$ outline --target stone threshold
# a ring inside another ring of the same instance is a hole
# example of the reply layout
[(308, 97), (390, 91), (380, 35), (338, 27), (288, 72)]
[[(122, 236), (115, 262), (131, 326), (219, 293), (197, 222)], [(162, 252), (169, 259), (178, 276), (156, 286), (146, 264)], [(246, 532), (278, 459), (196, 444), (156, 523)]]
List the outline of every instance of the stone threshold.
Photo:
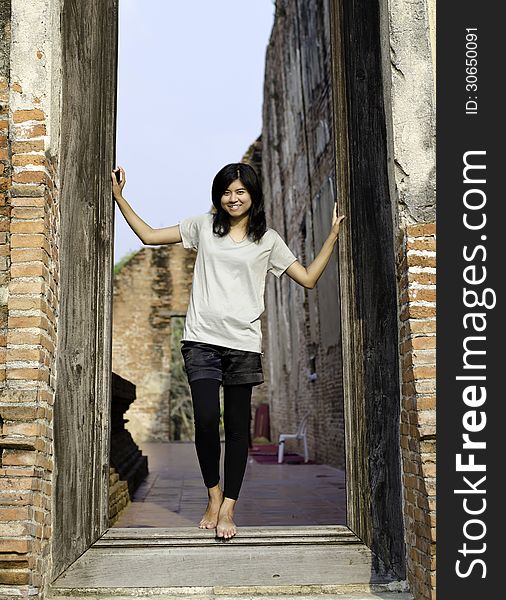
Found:
[(330, 600), (334, 595), (342, 600), (348, 597), (354, 600), (383, 597), (410, 600), (405, 583), (382, 571), (370, 550), (345, 526), (312, 526), (296, 527), (286, 526), (272, 528), (241, 527), (233, 539), (225, 541), (216, 538), (213, 530), (201, 530), (196, 527), (170, 528), (111, 528), (52, 583), (49, 598), (56, 600), (71, 598), (77, 600), (93, 597), (120, 600), (136, 597), (164, 599), (188, 596), (195, 600), (214, 597), (224, 600), (256, 598), (309, 597), (322, 594)]
[(317, 597), (322, 597), (327, 600), (413, 600), (412, 594), (404, 591), (405, 585), (398, 589), (390, 589), (384, 585), (369, 586), (366, 590), (361, 586), (287, 586), (283, 587), (269, 586), (250, 588), (220, 588), (216, 587), (211, 589), (187, 588), (138, 588), (126, 590), (121, 588), (115, 589), (107, 588), (91, 590), (87, 589), (81, 590), (77, 589), (48, 596), (52, 600), (89, 600), (93, 598), (120, 600), (132, 600), (132, 598), (154, 598), (158, 600), (179, 600), (184, 597), (193, 600), (209, 600), (213, 598), (217, 600), (287, 600), (291, 598), (298, 600), (313, 600)]

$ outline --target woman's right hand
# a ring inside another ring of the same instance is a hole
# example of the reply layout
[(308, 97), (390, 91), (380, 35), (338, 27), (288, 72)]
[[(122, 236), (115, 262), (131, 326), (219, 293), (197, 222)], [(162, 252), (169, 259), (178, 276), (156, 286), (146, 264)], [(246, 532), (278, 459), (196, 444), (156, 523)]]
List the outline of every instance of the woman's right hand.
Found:
[[(115, 198), (122, 196), (122, 191), (124, 187), (126, 182), (126, 178), (124, 169), (120, 167), (116, 167), (116, 168), (112, 170), (111, 174), (112, 184), (112, 192)], [(119, 170), (120, 176), (120, 181), (118, 182), (116, 174)]]

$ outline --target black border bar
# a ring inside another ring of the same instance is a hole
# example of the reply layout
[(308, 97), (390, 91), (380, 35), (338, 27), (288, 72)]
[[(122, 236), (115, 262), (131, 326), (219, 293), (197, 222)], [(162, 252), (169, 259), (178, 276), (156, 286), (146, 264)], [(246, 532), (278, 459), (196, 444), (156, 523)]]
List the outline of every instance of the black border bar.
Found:
[(499, 578), (506, 567), (500, 568), (504, 519), (500, 511), (504, 503), (501, 492), (506, 471), (504, 443), (506, 439), (504, 412), (505, 394), (501, 375), (506, 373), (505, 350), (503, 346), (504, 318), (501, 312), (503, 301), (500, 287), (504, 265), (506, 233), (504, 216), (506, 200), (503, 178), (506, 174), (506, 154), (503, 148), (505, 100), (502, 95), (506, 31), (499, 13), (501, 3), (464, 1), (439, 2), (437, 8), (437, 249), (438, 304), (437, 309), (437, 439), (437, 592), (440, 600), (459, 600), (502, 597)]

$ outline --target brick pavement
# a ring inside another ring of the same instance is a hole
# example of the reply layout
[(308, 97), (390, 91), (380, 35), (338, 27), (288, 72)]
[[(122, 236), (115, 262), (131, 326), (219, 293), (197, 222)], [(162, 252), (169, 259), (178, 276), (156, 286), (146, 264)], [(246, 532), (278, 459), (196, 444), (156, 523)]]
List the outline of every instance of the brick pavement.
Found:
[[(345, 480), (344, 471), (326, 465), (314, 464), (259, 464), (250, 455), (235, 515), (237, 526), (318, 525), (346, 524), (345, 495)], [(162, 442), (145, 442), (138, 445), (148, 457), (149, 475), (137, 491), (132, 501), (121, 514), (114, 527), (186, 527), (198, 524), (205, 508), (207, 496), (200, 472), (193, 443), (189, 442), (166, 443)]]

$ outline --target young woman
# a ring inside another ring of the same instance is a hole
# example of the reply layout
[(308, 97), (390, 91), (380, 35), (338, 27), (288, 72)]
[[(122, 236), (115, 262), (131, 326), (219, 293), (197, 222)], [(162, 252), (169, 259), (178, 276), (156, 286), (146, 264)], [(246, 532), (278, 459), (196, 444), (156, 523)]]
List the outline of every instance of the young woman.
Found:
[[(253, 167), (242, 163), (233, 163), (222, 168), (214, 178), (211, 193), (215, 211), (185, 219), (175, 226), (153, 229), (134, 212), (122, 195), (126, 181), (124, 169), (119, 168), (112, 171), (113, 195), (126, 221), (145, 245), (158, 245), (182, 242), (183, 246), (197, 251), (190, 302), (186, 317), (181, 348), (191, 392), (194, 412), (196, 450), (204, 481), (208, 491), (208, 506), (198, 527), (216, 528), (216, 536), (227, 540), (235, 535), (234, 510), (247, 464), (252, 387), (263, 382), (261, 358), (262, 348), (260, 317), (264, 310), (264, 292), (266, 273), (270, 272), (279, 278), (284, 272), (300, 285), (312, 289), (328, 263), (338, 236), (340, 223), (344, 216), (337, 217), (335, 208), (330, 232), (317, 257), (307, 268), (300, 263), (276, 231), (266, 226), (261, 186)], [(224, 389), (224, 421), (225, 433), (224, 488), (220, 488), (219, 385)]]

